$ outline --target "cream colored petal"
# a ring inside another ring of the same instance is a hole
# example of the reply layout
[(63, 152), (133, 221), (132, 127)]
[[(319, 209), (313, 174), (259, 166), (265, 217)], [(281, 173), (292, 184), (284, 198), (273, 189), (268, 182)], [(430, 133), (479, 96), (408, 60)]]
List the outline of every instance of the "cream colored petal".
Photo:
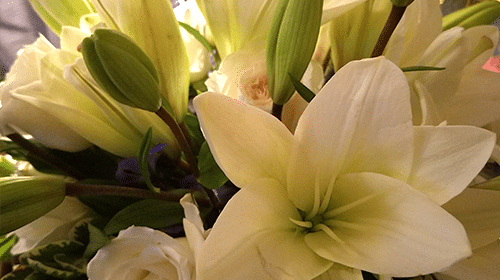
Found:
[(273, 116), (262, 110), (239, 102), (229, 97), (214, 93), (207, 92), (194, 98), (194, 105), (199, 118), (200, 124), (215, 159), (228, 178), (239, 187), (243, 187), (250, 182), (260, 178), (275, 178), (283, 184), (285, 183), (286, 169), (292, 141), (292, 135), (282, 123)]
[(322, 215), (329, 220), (323, 221), (342, 242), (336, 241), (323, 231), (319, 231), (307, 234), (305, 240), (309, 247), (321, 256), (337, 263), (378, 274), (389, 274), (394, 276), (405, 277), (428, 274), (444, 268), (471, 254), (470, 246), (463, 226), (452, 216), (419, 192), (400, 181), (380, 174), (368, 173), (351, 173), (340, 177), (335, 184), (329, 211)]
[(63, 26), (62, 31), (60, 36), (61, 40), (61, 48), (62, 50), (70, 52), (76, 55), (81, 56), (81, 54), (78, 50), (78, 46), (80, 45), (84, 38), (88, 36), (88, 35), (79, 29), (75, 27), (67, 26)]
[(331, 279), (340, 280), (363, 280), (363, 278), (361, 270), (352, 268), (336, 263), (334, 263), (330, 269), (321, 275), (313, 279), (314, 280), (333, 280)]
[(414, 127), (415, 141), (414, 161), (411, 174), (407, 182), (411, 186), (425, 194), (432, 200), (438, 204), (441, 205), (462, 192), (482, 168), (488, 159), (495, 143), (495, 135), (489, 131), (475, 127), (461, 126), (441, 126), (439, 127)]
[(198, 279), (301, 279), (312, 279), (329, 269), (332, 263), (319, 257), (307, 247), (304, 241), (304, 233), (290, 219), (301, 219), (299, 212), (286, 197), (286, 191), (277, 181), (269, 179), (262, 179), (254, 182), (242, 189), (230, 200), (217, 220), (209, 236), (203, 245), (201, 254), (197, 259), (197, 273)]
[[(450, 124), (466, 124), (478, 126), (482, 126), (490, 122), (500, 119), (500, 93), (498, 90), (500, 87), (500, 75), (482, 68), (484, 64), (493, 54), (499, 38), (499, 30), (493, 26), (478, 26), (464, 31), (463, 35), (466, 39), (469, 45), (469, 50), (468, 54), (473, 56), (464, 68), (457, 91), (453, 96), (448, 103), (444, 104), (443, 108), (444, 114)], [(476, 48), (482, 49), (485, 50), (478, 54)]]
[(485, 246), (500, 239), (500, 191), (477, 189), (467, 188), (460, 194), (443, 205), (443, 208), (449, 212), (463, 224), (466, 230), (473, 249)]
[(355, 7), (361, 3), (366, 1), (368, 0), (325, 0), (323, 5), (322, 24), (328, 23), (329, 22), (336, 17), (341, 15), (345, 13), (351, 9)]
[[(452, 279), (465, 280), (475, 280), (479, 279), (484, 280), (496, 280), (500, 279), (500, 268), (497, 263), (500, 263), (500, 241), (495, 241), (486, 246), (474, 250), (472, 257), (464, 260), (452, 266), (439, 274), (442, 274), (453, 277)], [(450, 279), (448, 278), (443, 278), (444, 279)]]
[(398, 67), (383, 57), (350, 63), (340, 70), (325, 86), (307, 107), (298, 123), (295, 135), (297, 141), (292, 151), (288, 175), (288, 191), (291, 199), (299, 209), (307, 212), (312, 209), (315, 192), (305, 186), (318, 186), (320, 196), (324, 195), (328, 187), (332, 184), (339, 173), (361, 172), (363, 171), (380, 173), (405, 180), (410, 172), (413, 149), (413, 139), (408, 85), (405, 76)]
[(400, 22), (396, 28), (387, 45), (384, 55), (389, 59), (401, 67), (415, 66), (418, 59), (425, 51), (426, 49), (442, 31), (441, 9), (438, 1), (432, 0), (415, 0), (406, 10)]

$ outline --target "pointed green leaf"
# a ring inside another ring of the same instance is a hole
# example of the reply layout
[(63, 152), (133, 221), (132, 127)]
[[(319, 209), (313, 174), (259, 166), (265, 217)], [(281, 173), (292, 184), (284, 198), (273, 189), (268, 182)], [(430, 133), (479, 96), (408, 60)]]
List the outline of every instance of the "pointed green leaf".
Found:
[(439, 67), (423, 66), (412, 66), (408, 67), (404, 67), (400, 69), (404, 72), (421, 71), (438, 71), (447, 69), (444, 67)]
[(109, 222), (104, 229), (104, 233), (109, 235), (118, 233), (119, 231), (127, 228), (133, 225), (138, 226), (144, 226), (152, 228), (164, 228), (173, 225), (182, 223), (182, 220), (184, 216), (184, 212), (182, 206), (178, 203), (161, 201), (161, 200), (146, 199), (133, 204), (118, 212)]
[(1, 239), (0, 237), (0, 261), (5, 260), (3, 259), (8, 258), (11, 256), (10, 252), (12, 248), (16, 243), (18, 241), (18, 237), (14, 234), (13, 234), (7, 237), (5, 236), (4, 235)]
[(204, 142), (200, 150), (198, 158), (198, 167), (201, 173), (199, 178), (197, 178), (198, 182), (207, 188), (211, 189), (215, 189), (220, 187), (227, 182), (227, 178), (223, 172), (217, 164), (212, 154), (211, 153), (207, 142)]
[(298, 80), (290, 74), (289, 74), (292, 82), (296, 91), (297, 91), (305, 101), (310, 102), (315, 96), (314, 92), (313, 92)]
[(160, 189), (155, 187), (154, 186), (151, 181), (150, 177), (149, 168), (149, 161), (148, 163), (149, 152), (151, 148), (152, 144), (151, 145), (152, 137), (152, 128), (150, 127), (144, 136), (139, 149), (138, 160), (139, 167), (145, 181), (147, 185), (150, 190), (156, 193), (160, 193)]
[(108, 244), (111, 240), (104, 232), (90, 224), (88, 224), (88, 231), (90, 236), (89, 241), (83, 256), (84, 256), (85, 259), (91, 259), (94, 254), (101, 248)]

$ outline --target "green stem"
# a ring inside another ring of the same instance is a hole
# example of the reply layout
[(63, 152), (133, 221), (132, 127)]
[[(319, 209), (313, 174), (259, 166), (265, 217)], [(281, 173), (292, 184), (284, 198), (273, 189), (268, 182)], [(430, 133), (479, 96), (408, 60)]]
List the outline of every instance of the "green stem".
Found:
[(196, 159), (179, 125), (171, 115), (165, 110), (163, 106), (155, 113), (168, 125), (177, 141), (181, 149), (184, 153), (187, 161), (191, 168), (192, 174), (196, 177), (200, 177), (200, 172), (197, 166)]
[(383, 52), (398, 23), (399, 23), (407, 7), (397, 7), (393, 5), (388, 19), (381, 33), (373, 51), (370, 57), (376, 57), (381, 56)]
[(272, 115), (274, 116), (281, 121), (283, 108), (283, 105), (280, 105), (273, 103), (272, 110)]
[(27, 151), (28, 151), (29, 155), (36, 159), (41, 161), (65, 174), (70, 176), (76, 179), (83, 179), (84, 175), (79, 171), (75, 169), (68, 163), (56, 157), (27, 140), (19, 134), (15, 133), (7, 135), (8, 138), (21, 147)]
[[(174, 194), (165, 192), (155, 193), (145, 189), (140, 189), (128, 187), (121, 186), (103, 185), (96, 185), (76, 183), (66, 183), (66, 195), (74, 197), (78, 196), (87, 195), (101, 195), (120, 196), (140, 198), (145, 198), (156, 199), (171, 202), (179, 202), (184, 195), (182, 194)], [(211, 202), (209, 200), (197, 198), (197, 202), (200, 206), (209, 207), (211, 206)]]

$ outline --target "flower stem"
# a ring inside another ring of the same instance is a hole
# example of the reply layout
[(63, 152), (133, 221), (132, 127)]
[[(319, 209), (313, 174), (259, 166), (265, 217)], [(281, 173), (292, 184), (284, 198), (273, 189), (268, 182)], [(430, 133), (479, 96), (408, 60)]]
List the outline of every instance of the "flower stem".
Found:
[(274, 116), (281, 121), (283, 108), (283, 105), (280, 105), (273, 103), (272, 110), (272, 115)]
[(196, 159), (185, 136), (182, 131), (179, 125), (171, 115), (165, 110), (162, 105), (159, 110), (155, 112), (169, 127), (174, 135), (181, 149), (185, 153), (186, 159), (189, 164), (191, 168), (192, 174), (196, 177), (200, 177), (200, 172), (197, 166)]
[[(75, 197), (85, 195), (103, 195), (120, 196), (140, 198), (145, 198), (156, 199), (171, 202), (179, 202), (183, 195), (184, 194), (174, 194), (165, 192), (155, 193), (145, 189), (140, 189), (128, 187), (121, 186), (103, 185), (96, 185), (76, 183), (66, 183), (66, 195)], [(211, 206), (211, 202), (207, 199), (197, 198), (197, 202), (200, 206), (209, 207)]]
[(56, 157), (27, 140), (19, 134), (15, 133), (6, 136), (10, 139), (16, 144), (28, 151), (29, 155), (66, 174), (76, 179), (83, 179), (85, 176), (79, 171), (75, 169), (69, 164), (61, 159)]
[(397, 25), (400, 21), (407, 7), (397, 7), (393, 5), (390, 14), (386, 23), (381, 33), (373, 51), (370, 57), (376, 57), (382, 55), (383, 52), (387, 44)]

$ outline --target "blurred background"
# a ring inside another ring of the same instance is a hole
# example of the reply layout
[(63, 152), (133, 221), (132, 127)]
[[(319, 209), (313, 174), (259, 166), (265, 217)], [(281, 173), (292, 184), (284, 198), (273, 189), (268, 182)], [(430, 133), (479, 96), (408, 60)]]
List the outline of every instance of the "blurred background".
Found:
[[(8, 71), (16, 58), (16, 52), (25, 45), (33, 43), (38, 37), (39, 33), (43, 34), (49, 41), (57, 47), (59, 46), (59, 38), (48, 28), (31, 7), (28, 0), (0, 0), (0, 80), (3, 80), (5, 75)], [(469, 2), (473, 2), (477, 0), (446, 0), (442, 6), (443, 13), (445, 14), (465, 6)], [(171, 0), (175, 7), (178, 1), (184, 0)], [(500, 27), (500, 19), (496, 21), (496, 25)]]

